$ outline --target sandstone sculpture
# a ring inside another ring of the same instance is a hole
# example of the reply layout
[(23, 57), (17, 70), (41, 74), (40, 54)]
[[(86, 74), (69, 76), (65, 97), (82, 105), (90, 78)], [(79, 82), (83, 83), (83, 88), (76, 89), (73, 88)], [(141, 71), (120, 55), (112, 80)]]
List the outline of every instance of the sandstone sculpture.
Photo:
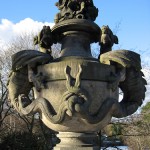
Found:
[[(87, 1), (59, 0), (60, 1), (56, 4), (60, 11), (56, 18), (56, 24), (50, 31), (48, 27), (48, 41), (47, 38), (47, 33), (43, 32), (45, 28), (40, 32), (39, 36), (35, 38), (35, 44), (40, 44), (45, 50), (51, 47), (52, 43), (62, 43), (60, 58), (54, 59), (45, 51), (44, 53), (33, 50), (25, 50), (17, 53), (12, 56), (12, 71), (10, 75), (8, 84), (9, 96), (12, 104), (18, 112), (24, 115), (29, 115), (39, 112), (42, 120), (49, 128), (59, 132), (58, 136), (61, 142), (53, 150), (99, 150), (100, 148), (97, 132), (109, 123), (112, 117), (120, 118), (128, 116), (135, 112), (142, 103), (145, 97), (146, 87), (145, 89), (146, 82), (141, 71), (141, 64), (140, 55), (134, 52), (127, 50), (121, 50), (111, 51), (112, 44), (117, 43), (117, 38), (107, 26), (108, 33), (103, 32), (105, 29), (102, 28), (102, 36), (100, 27), (93, 22), (97, 15), (92, 15), (90, 10), (92, 9), (97, 10), (92, 1), (88, 0)], [(99, 42), (99, 37), (101, 37), (101, 43), (106, 43), (103, 41), (108, 41), (108, 45), (103, 47), (99, 60), (92, 57), (90, 43)], [(27, 97), (32, 87), (34, 91), (34, 100), (32, 101)], [(119, 89), (120, 87), (125, 95), (120, 103), (118, 99), (119, 95)], [(82, 16), (78, 17), (78, 12)], [(47, 43), (43, 47), (43, 43)]]
[(112, 50), (112, 46), (115, 44), (118, 44), (118, 37), (115, 35), (113, 33), (109, 27), (108, 25), (106, 26), (102, 26), (101, 31), (102, 31), (102, 35), (101, 35), (99, 43), (101, 47), (100, 50), (100, 55), (106, 52), (108, 52)]
[(53, 40), (51, 30), (49, 26), (43, 26), (43, 28), (39, 33), (38, 35), (34, 37), (34, 45), (37, 45), (38, 43), (41, 52), (51, 54), (51, 47), (53, 43)]
[(78, 19), (88, 19), (94, 21), (98, 15), (98, 10), (94, 5), (92, 0), (59, 0), (55, 5), (57, 6), (60, 11), (60, 13), (58, 13), (55, 17), (55, 23), (62, 22), (60, 21), (71, 19), (77, 18)]

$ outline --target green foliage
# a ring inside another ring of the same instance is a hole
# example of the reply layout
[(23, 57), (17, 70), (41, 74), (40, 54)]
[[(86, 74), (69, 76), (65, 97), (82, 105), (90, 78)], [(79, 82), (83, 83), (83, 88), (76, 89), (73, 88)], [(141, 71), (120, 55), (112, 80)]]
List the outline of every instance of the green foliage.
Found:
[(121, 135), (122, 133), (123, 126), (122, 128), (121, 124), (113, 124), (112, 127), (112, 134), (115, 135)]
[(22, 133), (15, 133), (15, 132), (12, 134), (10, 134), (5, 137), (4, 137), (3, 141), (0, 145), (0, 148), (3, 149), (10, 150), (10, 149), (14, 150), (12, 149), (16, 150), (15, 149), (19, 150), (27, 148), (28, 149), (30, 149), (36, 147), (37, 143), (37, 139), (33, 136), (31, 139), (31, 136), (29, 134), (25, 133), (21, 134)]
[(145, 120), (143, 121), (150, 122), (150, 102), (149, 102), (142, 108), (143, 120)]
[(142, 113), (146, 113), (145, 112), (150, 110), (150, 102), (148, 102), (142, 109)]
[[(32, 135), (26, 132), (23, 133), (19, 132), (16, 132), (9, 134), (5, 137), (3, 138), (1, 143), (0, 144), (0, 149), (5, 150), (51, 150), (52, 148), (52, 146), (50, 142), (49, 141), (49, 145), (46, 141), (45, 143), (45, 138), (44, 140), (43, 136), (39, 135), (33, 135), (32, 133)], [(49, 137), (48, 138), (49, 140)]]
[(121, 124), (117, 123), (119, 124), (111, 124), (107, 125), (104, 129), (106, 131), (104, 131), (107, 135), (108, 136), (115, 136), (123, 134), (122, 133), (123, 128)]

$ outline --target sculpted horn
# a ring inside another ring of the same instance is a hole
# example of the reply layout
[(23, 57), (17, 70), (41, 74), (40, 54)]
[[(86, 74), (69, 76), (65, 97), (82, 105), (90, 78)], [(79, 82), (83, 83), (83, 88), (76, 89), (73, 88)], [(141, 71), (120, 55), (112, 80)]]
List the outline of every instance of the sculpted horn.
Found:
[(142, 103), (145, 97), (145, 93), (146, 89), (145, 85), (147, 84), (145, 79), (143, 77), (144, 75), (142, 71), (141, 70), (141, 64), (140, 55), (134, 52), (126, 50), (114, 50), (116, 51), (112, 51), (102, 54), (100, 57), (100, 62), (106, 64), (110, 65), (114, 65), (116, 68), (116, 72), (118, 75), (122, 73), (120, 72), (124, 72), (124, 78), (123, 82), (122, 80), (118, 78), (119, 82), (118, 85), (121, 90), (122, 90), (123, 94), (123, 99), (117, 104), (115, 104), (115, 108), (116, 107), (113, 113), (113, 116), (119, 118), (125, 117), (134, 113)]

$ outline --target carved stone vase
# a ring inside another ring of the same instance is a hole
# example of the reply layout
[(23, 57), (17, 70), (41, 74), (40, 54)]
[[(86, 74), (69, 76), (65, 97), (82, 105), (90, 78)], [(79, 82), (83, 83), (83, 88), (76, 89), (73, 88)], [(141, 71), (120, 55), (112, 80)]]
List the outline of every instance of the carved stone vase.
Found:
[[(111, 51), (101, 55), (99, 60), (92, 57), (91, 52), (91, 43), (98, 42), (101, 35), (101, 30), (98, 25), (91, 21), (83, 19), (68, 19), (70, 20), (65, 20), (58, 23), (52, 28), (52, 33), (55, 43), (61, 43), (61, 50), (60, 57), (50, 61), (51, 57), (47, 54), (32, 50), (27, 50), (19, 52), (12, 57), (12, 71), (10, 75), (8, 86), (9, 96), (13, 105), (18, 112), (22, 114), (27, 115), (39, 112), (42, 120), (46, 126), (60, 133), (57, 135), (60, 139), (60, 143), (55, 146), (54, 150), (100, 150), (100, 141), (97, 133), (109, 123), (112, 117), (121, 118), (130, 115), (135, 112), (142, 103), (145, 96), (145, 86), (146, 82), (142, 77), (140, 57), (139, 55), (131, 51), (123, 50)], [(34, 100), (30, 102), (28, 95), (32, 87), (34, 90)], [(121, 102), (118, 101), (120, 87), (123, 92), (124, 96)]]
[[(70, 20), (64, 21), (55, 25), (52, 30), (53, 35), (55, 35), (57, 41), (59, 41), (62, 45), (61, 53), (59, 58), (48, 64), (42, 65), (37, 67), (36, 74), (40, 75), (43, 80), (43, 88), (41, 87), (37, 88), (36, 85), (34, 90), (36, 98), (42, 97), (47, 100), (51, 108), (52, 115), (50, 116), (46, 113), (42, 113), (42, 121), (50, 128), (54, 130), (59, 132), (58, 136), (61, 141), (54, 149), (77, 149), (75, 150), (82, 149), (90, 149), (99, 150), (99, 144), (98, 135), (95, 133), (100, 130), (104, 127), (109, 123), (112, 116), (112, 112), (111, 111), (114, 100), (118, 100), (118, 90), (115, 74), (115, 68), (101, 63), (96, 59), (92, 57), (91, 52), (90, 43), (97, 42), (100, 35), (100, 28), (94, 23), (87, 20), (82, 20), (72, 19)], [(48, 107), (42, 109), (50, 109)]]

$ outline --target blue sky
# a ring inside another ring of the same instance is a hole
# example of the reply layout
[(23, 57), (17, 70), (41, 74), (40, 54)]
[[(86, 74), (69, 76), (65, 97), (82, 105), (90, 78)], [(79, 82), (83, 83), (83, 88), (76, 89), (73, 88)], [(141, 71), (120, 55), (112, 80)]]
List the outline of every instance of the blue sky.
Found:
[[(110, 29), (114, 30), (119, 38), (119, 42), (120, 44), (115, 46), (116, 49), (119, 48), (135, 50), (140, 51), (140, 53), (146, 53), (150, 52), (150, 0), (98, 0), (94, 0), (95, 7), (96, 6), (99, 10), (99, 15), (97, 19), (96, 18), (96, 22), (100, 27), (103, 25), (109, 25)], [(13, 23), (16, 24), (22, 20), (26, 18), (30, 18), (34, 20), (34, 21), (45, 22), (53, 22), (53, 19), (55, 15), (58, 11), (56, 7), (54, 5), (57, 0), (7, 0), (3, 0), (1, 1), (0, 10), (0, 26), (2, 22), (2, 19), (7, 19)], [(116, 27), (118, 25), (119, 25), (119, 29), (116, 33)]]

